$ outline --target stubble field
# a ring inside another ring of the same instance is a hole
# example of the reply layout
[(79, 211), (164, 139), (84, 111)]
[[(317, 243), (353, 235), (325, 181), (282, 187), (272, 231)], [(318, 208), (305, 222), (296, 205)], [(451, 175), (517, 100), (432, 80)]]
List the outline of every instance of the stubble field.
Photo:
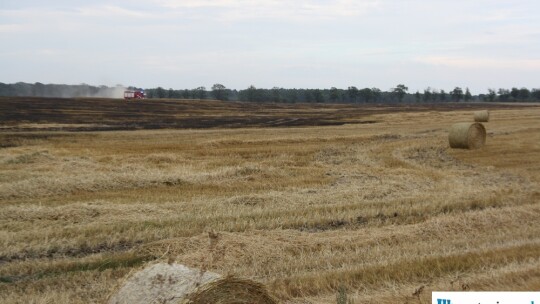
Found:
[[(83, 114), (48, 103), (40, 109), (43, 120), (29, 108), (13, 106), (14, 100), (2, 99), (3, 118), (0, 135), (0, 295), (4, 303), (102, 303), (127, 273), (157, 259), (176, 262), (220, 273), (246, 277), (265, 283), (269, 291), (283, 303), (336, 303), (336, 294), (345, 292), (352, 303), (429, 303), (432, 290), (540, 290), (540, 106), (492, 105), (486, 146), (479, 150), (451, 150), (447, 143), (448, 129), (454, 122), (472, 121), (472, 110), (487, 105), (374, 106), (270, 105), (260, 106), (211, 102), (198, 110), (174, 112), (174, 107), (184, 103), (197, 110), (197, 102), (169, 102), (161, 114), (171, 116), (168, 124), (150, 126), (136, 116), (128, 123), (110, 113)], [(152, 103), (144, 110), (117, 100), (119, 107), (127, 107), (153, 121)], [(210, 124), (181, 125), (176, 114), (196, 122), (206, 119)], [(232, 116), (242, 118), (233, 125), (211, 122)], [(217, 240), (209, 241), (211, 231), (218, 233)], [(105, 117), (112, 117), (105, 126), (100, 123)], [(280, 128), (279, 122), (294, 122)]]

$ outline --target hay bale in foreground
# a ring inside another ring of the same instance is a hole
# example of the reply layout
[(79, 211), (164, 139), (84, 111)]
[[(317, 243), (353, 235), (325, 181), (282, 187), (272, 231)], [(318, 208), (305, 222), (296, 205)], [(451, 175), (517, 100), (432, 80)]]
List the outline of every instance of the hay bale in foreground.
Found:
[(489, 111), (487, 110), (483, 110), (481, 111), (475, 111), (474, 114), (474, 121), (477, 122), (488, 122), (489, 120)]
[(451, 148), (476, 149), (481, 147), (485, 144), (486, 138), (486, 131), (484, 126), (480, 123), (473, 123), (466, 122), (462, 123), (457, 123), (452, 126), (449, 133), (449, 142)]
[(131, 304), (164, 303), (186, 304), (219, 303), (223, 304), (232, 303), (252, 303), (273, 304), (277, 303), (267, 292), (262, 284), (249, 280), (230, 277), (222, 277), (218, 274), (210, 272), (203, 272), (178, 264), (158, 263), (145, 268), (129, 276), (116, 293), (109, 298), (108, 304)]

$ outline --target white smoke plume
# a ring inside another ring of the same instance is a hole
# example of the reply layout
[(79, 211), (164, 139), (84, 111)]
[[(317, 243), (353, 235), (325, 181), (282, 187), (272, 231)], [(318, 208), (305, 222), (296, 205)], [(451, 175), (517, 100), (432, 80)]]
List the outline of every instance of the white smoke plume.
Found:
[(106, 98), (123, 98), (123, 91), (134, 88), (121, 85), (117, 85), (113, 87), (103, 86), (93, 86), (85, 84), (75, 85), (53, 84), (48, 84), (36, 83), (32, 84), (28, 83), (19, 82), (14, 84), (6, 84), (0, 83), (0, 96), (17, 96), (40, 97), (72, 98), (81, 97)]

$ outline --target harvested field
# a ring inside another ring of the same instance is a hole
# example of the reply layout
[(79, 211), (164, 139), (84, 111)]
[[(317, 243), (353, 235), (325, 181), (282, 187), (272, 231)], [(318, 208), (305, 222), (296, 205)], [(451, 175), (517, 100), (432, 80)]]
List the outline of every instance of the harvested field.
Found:
[[(90, 115), (93, 100), (41, 100), (4, 98), (0, 100), (0, 245), (0, 294), (5, 303), (79, 303), (102, 302), (130, 271), (141, 268), (147, 261), (170, 261), (226, 276), (230, 274), (266, 284), (269, 291), (283, 303), (335, 303), (338, 290), (345, 290), (352, 303), (428, 303), (433, 290), (540, 290), (540, 106), (454, 104), (405, 106), (311, 105), (254, 104), (186, 101), (143, 101), (138, 112), (124, 101), (98, 100), (95, 111), (103, 114)], [(486, 146), (475, 150), (453, 150), (448, 147), (448, 130), (454, 122), (471, 121), (473, 110), (488, 108), (494, 119), (488, 123)], [(18, 102), (34, 103), (35, 107), (13, 106)], [(81, 106), (77, 114), (66, 109)], [(423, 285), (419, 298), (412, 294)], [(118, 107), (104, 111), (115, 101)], [(116, 131), (98, 132), (108, 128)]]

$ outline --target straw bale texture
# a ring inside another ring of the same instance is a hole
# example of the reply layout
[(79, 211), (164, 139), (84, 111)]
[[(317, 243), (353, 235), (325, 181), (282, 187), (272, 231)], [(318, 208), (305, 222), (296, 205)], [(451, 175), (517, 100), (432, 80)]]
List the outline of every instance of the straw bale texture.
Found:
[(474, 121), (477, 122), (488, 122), (489, 120), (489, 111), (487, 110), (483, 110), (481, 111), (475, 111), (474, 114)]
[(465, 122), (463, 123), (457, 123), (452, 126), (449, 133), (449, 142), (451, 148), (476, 149), (481, 147), (485, 144), (486, 138), (486, 132), (485, 128), (482, 124), (478, 123), (473, 123)]
[(232, 303), (251, 303), (274, 304), (275, 300), (267, 293), (263, 285), (250, 280), (231, 277), (222, 277), (218, 274), (194, 269), (178, 264), (157, 263), (141, 270), (128, 277), (124, 283), (116, 293), (110, 297), (108, 304), (135, 304), (139, 303), (186, 304), (219, 303), (223, 304)]

